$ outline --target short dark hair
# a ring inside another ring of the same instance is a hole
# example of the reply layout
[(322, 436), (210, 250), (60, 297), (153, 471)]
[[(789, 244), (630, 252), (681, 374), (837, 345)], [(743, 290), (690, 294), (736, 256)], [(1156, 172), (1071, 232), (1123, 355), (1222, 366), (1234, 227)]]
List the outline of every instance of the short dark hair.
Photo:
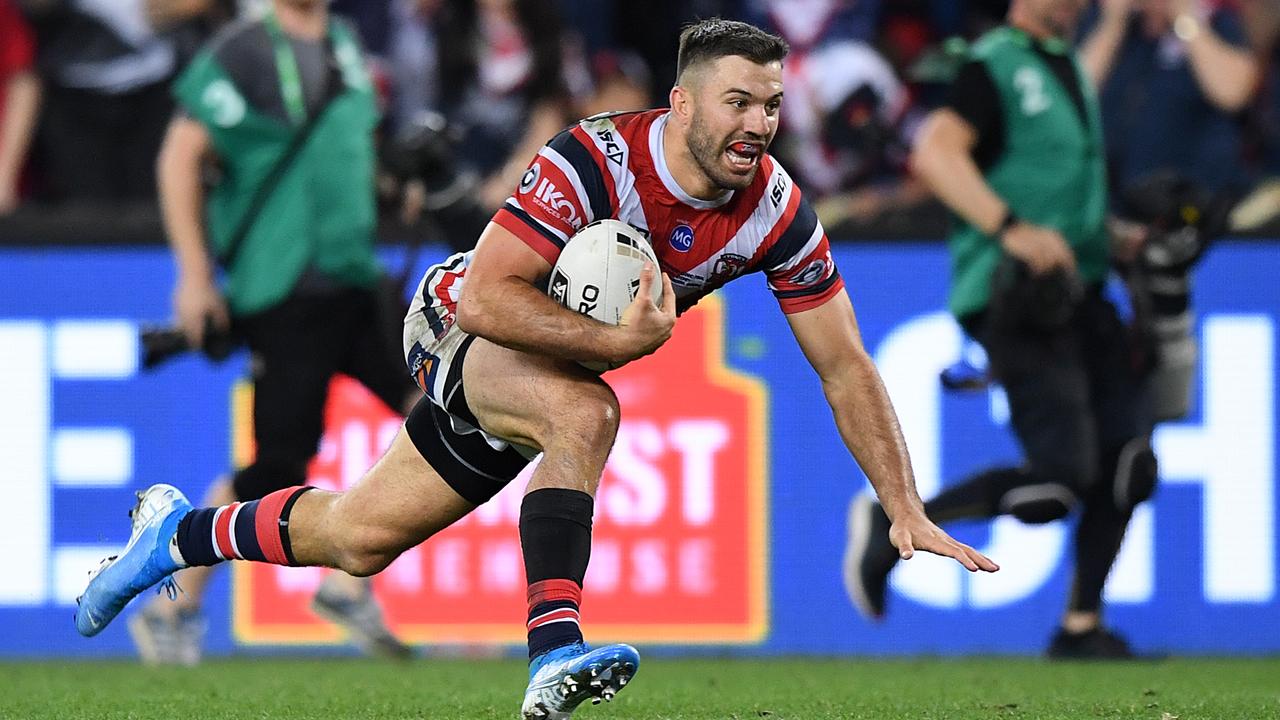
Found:
[(694, 22), (683, 29), (680, 36), (677, 64), (677, 82), (686, 69), (696, 64), (726, 56), (740, 56), (760, 65), (782, 60), (789, 51), (789, 46), (785, 40), (748, 23), (718, 18), (712, 18)]

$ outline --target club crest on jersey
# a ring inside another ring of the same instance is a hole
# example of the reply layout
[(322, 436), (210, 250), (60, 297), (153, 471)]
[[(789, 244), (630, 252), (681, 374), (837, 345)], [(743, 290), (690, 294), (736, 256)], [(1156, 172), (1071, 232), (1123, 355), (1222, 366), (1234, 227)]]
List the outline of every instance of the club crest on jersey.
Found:
[(713, 285), (723, 284), (741, 273), (748, 265), (749, 259), (741, 255), (730, 253), (725, 253), (716, 259), (709, 283)]
[(692, 247), (694, 240), (694, 233), (692, 228), (686, 224), (678, 224), (672, 231), (669, 238), (669, 243), (674, 250), (683, 253), (688, 252)]

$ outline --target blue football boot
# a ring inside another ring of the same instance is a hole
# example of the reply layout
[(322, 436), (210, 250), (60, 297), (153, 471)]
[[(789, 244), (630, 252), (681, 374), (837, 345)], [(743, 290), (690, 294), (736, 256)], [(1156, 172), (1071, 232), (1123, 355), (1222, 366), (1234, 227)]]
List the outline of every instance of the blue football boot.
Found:
[(157, 484), (138, 494), (139, 504), (131, 511), (132, 531), (128, 544), (119, 555), (106, 558), (92, 574), (84, 593), (77, 599), (76, 626), (81, 635), (88, 637), (96, 635), (110, 623), (132, 599), (147, 589), (163, 581), (165, 589), (172, 597), (177, 593), (171, 575), (181, 567), (173, 558), (170, 548), (180, 520), (194, 508), (179, 490), (169, 485)]
[(530, 664), (530, 679), (522, 707), (522, 717), (526, 720), (566, 720), (583, 701), (590, 698), (593, 704), (610, 701), (630, 681), (637, 671), (640, 660), (638, 652), (631, 646), (624, 644), (613, 644), (592, 650), (584, 642), (577, 643), (553, 649), (533, 659)]

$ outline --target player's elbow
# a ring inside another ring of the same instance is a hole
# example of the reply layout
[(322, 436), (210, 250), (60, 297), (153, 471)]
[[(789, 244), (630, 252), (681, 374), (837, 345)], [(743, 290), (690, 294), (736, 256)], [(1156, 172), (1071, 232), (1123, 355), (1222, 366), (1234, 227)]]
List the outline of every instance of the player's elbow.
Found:
[(483, 301), (465, 287), (456, 306), (455, 319), (457, 327), (464, 332), (472, 335), (483, 336), (485, 332), (486, 324), (489, 314), (483, 308)]

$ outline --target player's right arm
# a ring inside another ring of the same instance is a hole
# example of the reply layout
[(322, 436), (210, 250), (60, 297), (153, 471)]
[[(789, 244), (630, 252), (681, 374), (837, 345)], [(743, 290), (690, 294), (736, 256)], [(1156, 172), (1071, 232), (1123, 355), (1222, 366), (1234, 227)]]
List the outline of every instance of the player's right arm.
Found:
[(175, 316), (189, 343), (196, 348), (202, 344), (206, 318), (211, 318), (217, 327), (225, 330), (229, 325), (229, 316), (225, 302), (217, 286), (213, 268), (206, 244), (202, 218), (204, 202), (204, 192), (200, 177), (202, 161), (212, 153), (212, 143), (208, 132), (198, 121), (180, 114), (169, 125), (157, 161), (158, 190), (165, 231), (177, 265), (177, 280), (173, 296)]
[[(985, 180), (972, 155), (979, 142), (980, 131), (955, 109), (945, 106), (930, 115), (922, 126), (910, 158), (911, 169), (935, 194), (951, 210), (988, 236), (998, 236), (1006, 252), (1023, 261), (1036, 275), (1057, 268), (1074, 269), (1074, 256), (1062, 235), (1055, 230), (1019, 220), (1002, 232), (1001, 227), (1010, 209)], [(966, 101), (981, 107), (1000, 107), (994, 86), (987, 81), (992, 98), (980, 101), (972, 99)]]
[[(606, 324), (562, 307), (540, 289), (541, 282), (551, 271), (551, 263), (505, 227), (493, 221), (483, 232), (467, 271), (456, 311), (456, 321), (460, 329), (511, 349), (573, 360), (624, 363), (652, 353), (669, 338), (675, 321), (675, 296), (669, 278), (650, 265), (641, 273), (640, 288), (618, 326)], [(651, 284), (662, 281), (664, 287), (662, 308), (649, 301)]]

